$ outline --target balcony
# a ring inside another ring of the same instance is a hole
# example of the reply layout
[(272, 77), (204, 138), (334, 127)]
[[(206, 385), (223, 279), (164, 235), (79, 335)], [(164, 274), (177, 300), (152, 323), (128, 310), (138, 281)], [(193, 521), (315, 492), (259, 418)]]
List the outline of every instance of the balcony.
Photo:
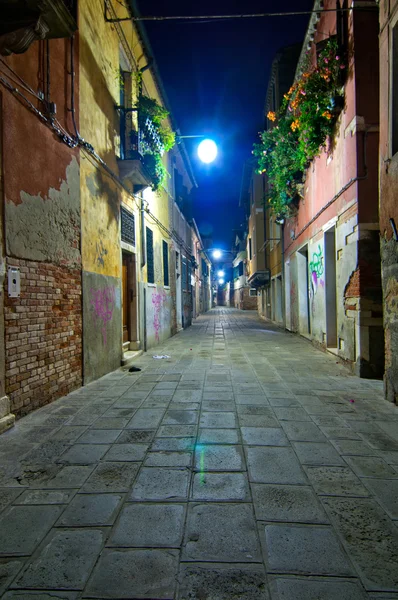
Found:
[(0, 31), (0, 55), (6, 56), (15, 53), (25, 53), (34, 41), (42, 39), (65, 38), (71, 37), (77, 29), (77, 25), (73, 15), (75, 6), (74, 0), (2, 0)]
[(157, 164), (164, 151), (164, 147), (161, 141), (156, 128), (149, 117), (145, 119), (138, 119), (140, 124), (138, 131), (134, 128), (132, 115), (137, 110), (133, 108), (128, 108), (118, 107), (118, 111), (120, 116), (120, 157), (118, 161), (120, 175), (122, 179), (128, 179), (133, 185), (134, 191), (139, 191), (147, 187), (151, 187), (156, 190), (157, 176)]
[(258, 270), (254, 273), (248, 278), (248, 282), (252, 288), (260, 288), (268, 286), (270, 283), (270, 271), (268, 268), (263, 270)]

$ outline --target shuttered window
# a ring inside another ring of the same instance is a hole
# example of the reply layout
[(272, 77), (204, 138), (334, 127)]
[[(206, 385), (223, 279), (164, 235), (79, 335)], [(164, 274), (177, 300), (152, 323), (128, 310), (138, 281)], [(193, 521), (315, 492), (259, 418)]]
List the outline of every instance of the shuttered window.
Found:
[(167, 242), (163, 241), (162, 245), (163, 247), (163, 274), (164, 286), (169, 286), (169, 261), (168, 250), (168, 246)]
[(152, 230), (147, 227), (146, 230), (146, 242), (147, 264), (147, 279), (148, 283), (155, 283), (154, 260), (153, 236)]

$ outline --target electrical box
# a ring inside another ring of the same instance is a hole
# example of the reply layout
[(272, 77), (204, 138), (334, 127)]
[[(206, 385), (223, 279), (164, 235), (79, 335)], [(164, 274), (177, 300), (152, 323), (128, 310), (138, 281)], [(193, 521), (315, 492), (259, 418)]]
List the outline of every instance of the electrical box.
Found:
[(9, 297), (20, 297), (20, 269), (17, 267), (11, 267), (11, 265), (8, 269), (8, 293)]

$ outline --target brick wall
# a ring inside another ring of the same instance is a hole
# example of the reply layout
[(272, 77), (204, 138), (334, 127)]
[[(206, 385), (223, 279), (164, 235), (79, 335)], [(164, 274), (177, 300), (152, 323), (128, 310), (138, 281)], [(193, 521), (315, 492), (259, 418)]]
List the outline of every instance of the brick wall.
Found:
[(82, 385), (82, 338), (81, 277), (80, 269), (70, 269), (62, 266), (15, 259), (7, 259), (7, 266), (16, 266), (20, 268), (21, 278), (21, 293), (19, 298), (9, 298), (6, 277), (5, 306), (6, 391), (11, 401), (11, 411), (19, 417), (66, 394)]

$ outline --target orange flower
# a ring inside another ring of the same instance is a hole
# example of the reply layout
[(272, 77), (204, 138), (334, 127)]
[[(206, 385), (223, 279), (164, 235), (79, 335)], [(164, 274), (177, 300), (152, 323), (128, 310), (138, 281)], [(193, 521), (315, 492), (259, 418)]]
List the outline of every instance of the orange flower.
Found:
[(293, 131), (294, 131), (300, 127), (300, 123), (298, 119), (295, 119), (291, 124), (291, 126), (290, 126), (292, 130)]
[(330, 112), (329, 111), (325, 111), (322, 113), (322, 117), (323, 116), (329, 120), (333, 117), (332, 116)]
[(271, 121), (276, 121), (277, 117), (275, 112), (271, 111), (269, 111), (267, 115), (267, 118)]

